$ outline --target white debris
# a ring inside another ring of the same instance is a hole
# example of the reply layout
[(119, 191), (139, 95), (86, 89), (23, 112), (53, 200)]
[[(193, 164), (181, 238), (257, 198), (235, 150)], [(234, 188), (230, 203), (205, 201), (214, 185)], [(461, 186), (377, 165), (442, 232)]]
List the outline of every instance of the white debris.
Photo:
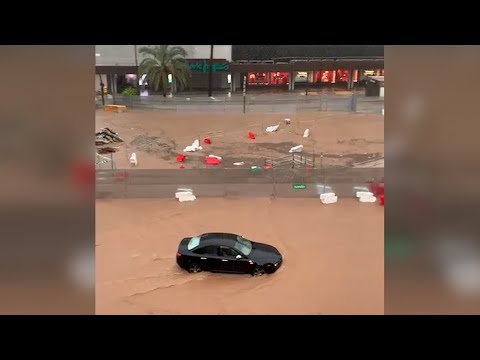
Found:
[(200, 143), (198, 139), (196, 139), (190, 146), (186, 146), (184, 150), (182, 151), (187, 152), (195, 152), (203, 149), (200, 145)]
[(192, 194), (183, 194), (178, 198), (179, 202), (193, 201), (196, 200), (196, 196)]
[(193, 192), (189, 191), (179, 191), (181, 192), (176, 192), (175, 194), (175, 198), (178, 199), (183, 196), (189, 195), (193, 195)]
[(193, 194), (193, 190), (188, 188), (177, 188), (177, 192), (175, 194), (175, 198), (178, 199), (179, 202), (192, 201), (196, 200), (196, 196)]
[(284, 120), (286, 125), (290, 125), (291, 121), (291, 119), (289, 118), (285, 118)]
[(376, 197), (372, 195), (373, 196), (361, 196), (359, 197), (359, 201), (363, 203), (372, 203), (376, 202)]
[(138, 165), (137, 156), (136, 158), (136, 153), (132, 153), (130, 158), (129, 160), (131, 165), (133, 166), (137, 166)]
[(217, 159), (221, 161), (222, 159), (222, 157), (214, 155), (209, 155), (209, 157), (217, 158)]
[(268, 126), (266, 129), (266, 132), (270, 132), (269, 133), (277, 131), (280, 125), (279, 124), (277, 125)]
[(299, 146), (292, 147), (289, 151), (289, 153), (299, 153), (303, 151), (303, 145), (297, 145)]
[(357, 193), (360, 192), (369, 192), (369, 191), (368, 187), (364, 186), (354, 186), (353, 188), (353, 192), (356, 197), (358, 197)]
[(320, 194), (320, 199), (323, 200), (321, 199), (326, 199), (326, 198), (335, 196), (336, 194), (332, 192), (328, 192), (330, 193), (324, 193)]
[(323, 204), (330, 204), (337, 203), (338, 199), (339, 198), (335, 195), (328, 197), (321, 199), (320, 199)]
[(307, 129), (304, 131), (303, 138), (307, 138), (309, 135), (309, 129)]
[(374, 196), (374, 194), (368, 191), (357, 191), (356, 193), (356, 197), (360, 198), (361, 197), (369, 197)]
[(236, 166), (241, 166), (246, 164), (242, 161), (243, 162), (236, 162), (232, 164)]
[(320, 199), (323, 204), (329, 204), (336, 203), (338, 200), (338, 198), (334, 192), (327, 192), (329, 193), (324, 193), (320, 194)]

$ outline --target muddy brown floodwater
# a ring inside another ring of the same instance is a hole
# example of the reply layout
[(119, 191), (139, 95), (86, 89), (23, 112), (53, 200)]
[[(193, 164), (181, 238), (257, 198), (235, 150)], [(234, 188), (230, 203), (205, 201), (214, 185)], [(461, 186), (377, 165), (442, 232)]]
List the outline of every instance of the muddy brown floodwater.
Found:
[[(270, 199), (264, 198), (242, 199), (199, 198), (193, 203), (181, 203), (168, 199), (97, 200), (96, 211), (96, 268), (96, 310), (98, 314), (384, 314), (384, 208), (376, 204), (363, 204), (351, 199), (339, 199), (338, 204), (322, 205), (317, 199)], [(184, 237), (211, 231), (221, 231), (239, 233), (250, 239), (274, 245), (281, 251), (285, 259), (282, 267), (273, 275), (258, 276), (204, 273), (190, 274), (177, 267), (175, 257), (179, 241)]]

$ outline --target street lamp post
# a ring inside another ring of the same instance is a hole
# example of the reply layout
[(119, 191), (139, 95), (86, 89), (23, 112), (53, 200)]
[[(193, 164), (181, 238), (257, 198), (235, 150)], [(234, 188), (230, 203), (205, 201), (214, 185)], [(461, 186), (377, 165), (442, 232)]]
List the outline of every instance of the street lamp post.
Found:
[(209, 72), (208, 77), (209, 75), (208, 93), (208, 97), (212, 97), (212, 89), (213, 83), (212, 85), (213, 75), (213, 61), (214, 45), (210, 45), (210, 55), (209, 68)]

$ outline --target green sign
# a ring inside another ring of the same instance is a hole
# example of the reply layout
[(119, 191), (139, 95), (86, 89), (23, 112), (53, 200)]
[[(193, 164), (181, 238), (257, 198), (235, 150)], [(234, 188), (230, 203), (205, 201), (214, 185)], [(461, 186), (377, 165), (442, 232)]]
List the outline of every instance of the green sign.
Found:
[[(193, 73), (193, 71), (199, 72), (206, 73), (209, 71), (209, 62), (206, 60), (205, 60), (193, 63), (189, 63), (190, 69)], [(229, 69), (229, 64), (227, 63), (221, 64), (217, 63), (212, 65), (212, 73), (214, 73), (218, 71), (228, 71)]]
[(306, 189), (306, 184), (300, 183), (296, 183), (292, 184), (292, 189)]

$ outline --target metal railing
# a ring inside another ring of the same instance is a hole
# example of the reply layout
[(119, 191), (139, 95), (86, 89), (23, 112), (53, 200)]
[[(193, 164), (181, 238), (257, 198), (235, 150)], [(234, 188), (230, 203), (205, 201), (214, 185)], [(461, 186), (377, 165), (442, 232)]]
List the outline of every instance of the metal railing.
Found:
[(343, 168), (313, 169), (309, 168), (297, 169), (258, 169), (245, 168), (241, 169), (219, 168), (215, 169), (188, 169), (124, 170), (96, 170), (96, 198), (173, 198), (175, 192), (180, 188), (191, 188), (197, 197), (253, 197), (306, 198), (319, 197), (319, 193), (333, 191), (340, 197), (354, 197), (354, 187), (367, 186), (369, 182), (376, 182), (383, 181), (384, 168), (359, 169)]
[(353, 112), (381, 114), (384, 107), (384, 99), (379, 97), (366, 97), (355, 93), (351, 94), (339, 95), (326, 93), (319, 95), (277, 94), (256, 94), (246, 95), (244, 104), (243, 96), (237, 95), (212, 99), (205, 97), (190, 97), (179, 94), (171, 98), (156, 95), (145, 97), (131, 97), (116, 95), (115, 98), (106, 99), (106, 104), (124, 105), (128, 108), (155, 111), (198, 112), (245, 112), (289, 113), (306, 112)]

